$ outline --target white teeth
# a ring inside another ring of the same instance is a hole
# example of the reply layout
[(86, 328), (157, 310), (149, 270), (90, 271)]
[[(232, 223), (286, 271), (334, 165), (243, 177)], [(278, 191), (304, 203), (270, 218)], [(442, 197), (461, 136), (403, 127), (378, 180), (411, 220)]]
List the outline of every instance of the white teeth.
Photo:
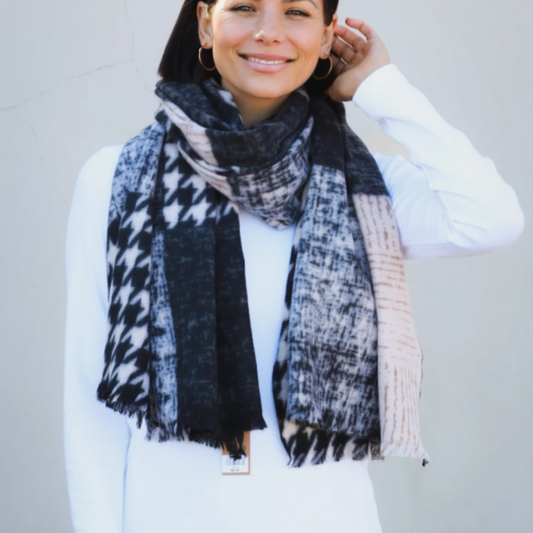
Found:
[(248, 60), (256, 62), (263, 64), (270, 65), (281, 64), (287, 62), (284, 60), (279, 60), (271, 61), (263, 60), (253, 57), (247, 57)]

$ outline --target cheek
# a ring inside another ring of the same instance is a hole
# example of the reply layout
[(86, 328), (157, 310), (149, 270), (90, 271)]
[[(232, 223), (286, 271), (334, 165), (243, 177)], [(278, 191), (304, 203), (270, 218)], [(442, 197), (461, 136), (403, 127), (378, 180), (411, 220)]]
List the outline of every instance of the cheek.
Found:
[(215, 57), (222, 61), (227, 61), (232, 53), (246, 42), (250, 37), (253, 31), (253, 27), (245, 20), (235, 20), (235, 17), (229, 17), (226, 19), (221, 16), (219, 22), (213, 27), (214, 37), (214, 51)]
[(307, 60), (318, 59), (320, 53), (322, 33), (313, 28), (305, 27), (303, 25), (293, 28), (288, 34), (293, 45), (299, 52), (303, 58)]

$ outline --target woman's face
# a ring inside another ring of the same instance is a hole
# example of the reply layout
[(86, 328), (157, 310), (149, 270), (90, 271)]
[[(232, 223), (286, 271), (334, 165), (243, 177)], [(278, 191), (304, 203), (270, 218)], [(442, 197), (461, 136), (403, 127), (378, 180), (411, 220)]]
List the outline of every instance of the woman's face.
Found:
[(222, 85), (236, 97), (275, 100), (283, 99), (306, 82), (313, 73), (320, 58), (326, 58), (330, 52), (337, 15), (330, 26), (325, 26), (323, 0), (218, 0), (208, 12), (206, 4), (199, 2), (198, 9), (200, 40), (204, 48), (213, 48), (213, 59), (222, 79)]

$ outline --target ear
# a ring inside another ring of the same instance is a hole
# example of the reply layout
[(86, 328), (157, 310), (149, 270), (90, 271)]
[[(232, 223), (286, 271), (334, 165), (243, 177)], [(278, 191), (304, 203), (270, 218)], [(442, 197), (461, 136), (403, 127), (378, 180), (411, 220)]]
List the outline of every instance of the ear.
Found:
[(197, 13), (198, 23), (199, 37), (201, 45), (206, 49), (212, 48), (213, 44), (213, 38), (212, 21), (211, 16), (208, 9), (208, 5), (201, 1), (197, 5)]
[(335, 36), (334, 31), (338, 21), (338, 13), (334, 13), (331, 24), (324, 29), (324, 34), (322, 39), (320, 52), (321, 58), (325, 59), (330, 54), (333, 43)]

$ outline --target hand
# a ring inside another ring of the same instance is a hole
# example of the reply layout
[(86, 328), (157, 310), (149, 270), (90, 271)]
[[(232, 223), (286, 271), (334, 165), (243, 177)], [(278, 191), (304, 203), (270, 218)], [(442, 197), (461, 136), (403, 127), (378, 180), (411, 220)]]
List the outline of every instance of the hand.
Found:
[(326, 92), (332, 99), (339, 101), (348, 101), (352, 99), (357, 89), (364, 79), (377, 69), (392, 62), (383, 42), (372, 27), (360, 19), (347, 18), (345, 23), (349, 26), (358, 30), (365, 36), (366, 40), (344, 26), (336, 25), (331, 57), (336, 79)]

